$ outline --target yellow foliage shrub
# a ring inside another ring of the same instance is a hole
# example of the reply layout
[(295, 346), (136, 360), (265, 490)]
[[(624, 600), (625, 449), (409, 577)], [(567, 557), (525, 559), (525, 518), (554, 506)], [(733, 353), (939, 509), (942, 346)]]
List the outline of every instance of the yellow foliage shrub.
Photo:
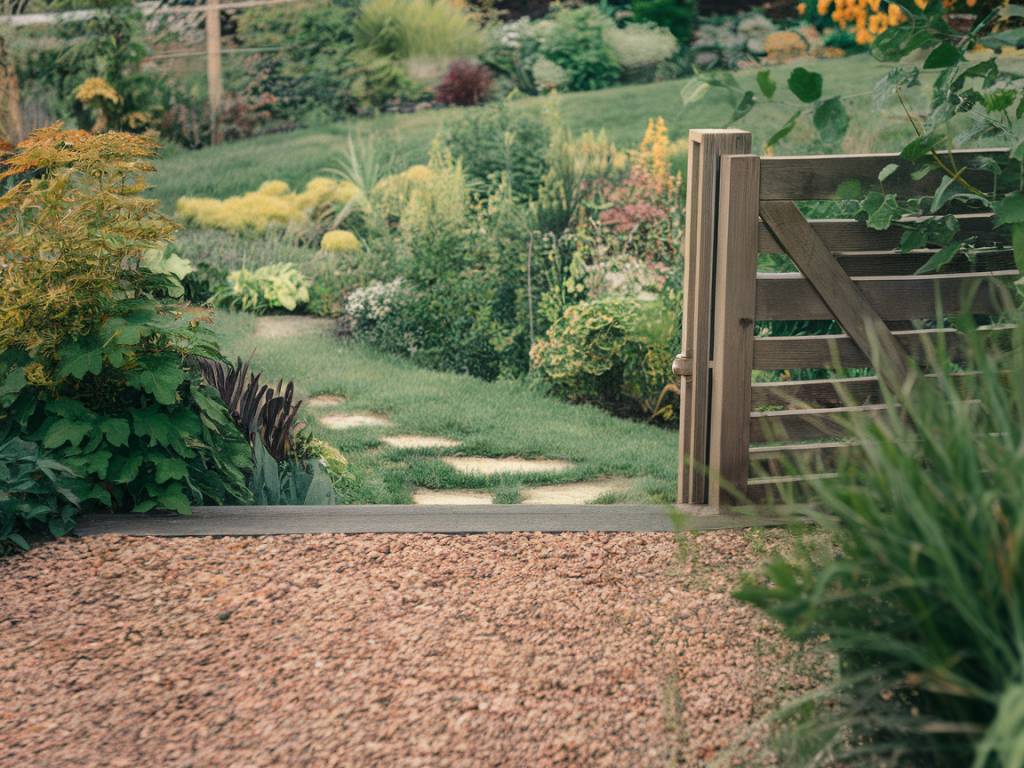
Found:
[(783, 30), (769, 33), (764, 39), (763, 43), (766, 55), (766, 60), (773, 63), (782, 62), (805, 55), (808, 51), (808, 44), (800, 34), (790, 30)]
[(359, 194), (358, 189), (349, 181), (339, 182), (326, 177), (316, 177), (306, 184), (303, 192), (293, 193), (286, 182), (278, 180), (264, 181), (257, 190), (222, 200), (206, 197), (182, 197), (177, 201), (176, 214), (185, 223), (237, 232), (250, 231), (261, 233), (274, 226), (285, 226), (304, 223), (320, 207), (328, 204), (345, 205)]
[(359, 251), (361, 247), (360, 241), (353, 232), (346, 230), (330, 230), (323, 235), (320, 246), (323, 251), (334, 253), (350, 253)]

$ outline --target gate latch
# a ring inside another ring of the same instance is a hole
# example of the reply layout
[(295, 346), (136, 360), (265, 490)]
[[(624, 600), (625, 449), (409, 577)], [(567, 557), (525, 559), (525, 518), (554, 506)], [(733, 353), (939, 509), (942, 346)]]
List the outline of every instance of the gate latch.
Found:
[(691, 378), (693, 370), (693, 362), (688, 353), (685, 352), (675, 356), (672, 365), (672, 371), (673, 375), (687, 379)]

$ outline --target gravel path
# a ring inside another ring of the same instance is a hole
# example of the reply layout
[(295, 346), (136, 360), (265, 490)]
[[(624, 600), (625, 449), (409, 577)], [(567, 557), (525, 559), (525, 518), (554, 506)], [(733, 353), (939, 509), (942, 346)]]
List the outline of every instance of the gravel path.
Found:
[[(208, 539), (96, 538), (60, 541), (0, 563), (0, 765), (7, 766), (449, 766), (630, 766), (700, 765), (752, 730), (747, 726), (779, 697), (817, 682), (810, 671), (795, 672), (792, 649), (760, 614), (728, 597), (738, 571), (754, 566), (784, 533), (716, 532), (693, 537), (682, 560), (673, 536), (666, 534), (509, 534), (453, 537), (426, 535), (335, 535)], [(747, 751), (738, 764), (758, 765)]]

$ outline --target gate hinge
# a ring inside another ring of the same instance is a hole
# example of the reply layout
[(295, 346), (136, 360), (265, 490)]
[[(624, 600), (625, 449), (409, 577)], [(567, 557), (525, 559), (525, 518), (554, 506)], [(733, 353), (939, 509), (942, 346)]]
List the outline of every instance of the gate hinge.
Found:
[(672, 373), (676, 376), (689, 379), (692, 375), (693, 369), (693, 362), (688, 353), (682, 353), (675, 357), (672, 364)]

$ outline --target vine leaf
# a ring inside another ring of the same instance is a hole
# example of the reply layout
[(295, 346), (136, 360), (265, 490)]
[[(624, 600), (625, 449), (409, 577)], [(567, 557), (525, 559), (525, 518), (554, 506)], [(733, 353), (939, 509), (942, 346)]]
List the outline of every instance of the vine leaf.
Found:
[(946, 245), (940, 250), (931, 256), (929, 260), (917, 270), (917, 274), (932, 272), (939, 270), (949, 262), (956, 254), (960, 248), (960, 243), (955, 241)]
[(942, 43), (931, 51), (927, 57), (923, 65), (924, 69), (946, 68), (954, 65), (962, 59), (962, 55), (959, 49), (951, 43), (947, 41)]
[(793, 114), (785, 124), (769, 138), (765, 145), (767, 147), (771, 147), (789, 135), (795, 126), (798, 119), (803, 112), (799, 110)]
[(790, 75), (787, 82), (790, 91), (801, 101), (805, 103), (811, 103), (818, 100), (821, 96), (822, 92), (823, 78), (821, 74), (810, 71), (802, 67), (797, 67)]
[(767, 99), (772, 99), (777, 89), (777, 86), (773, 79), (770, 70), (760, 70), (756, 76), (757, 83), (762, 93)]
[(846, 134), (849, 126), (849, 118), (846, 110), (839, 97), (833, 97), (819, 104), (813, 115), (813, 122), (822, 140), (827, 144), (838, 144)]

